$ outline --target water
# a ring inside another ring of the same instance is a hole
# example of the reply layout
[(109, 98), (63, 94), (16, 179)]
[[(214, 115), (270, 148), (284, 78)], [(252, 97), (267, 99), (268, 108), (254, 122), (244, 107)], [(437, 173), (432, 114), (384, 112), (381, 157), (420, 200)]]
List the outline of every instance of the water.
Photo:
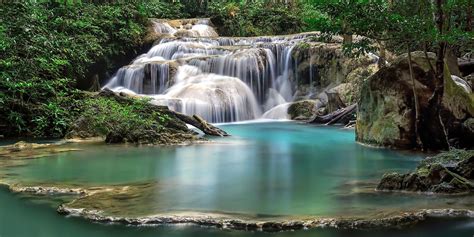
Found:
[[(27, 185), (40, 183), (46, 186), (72, 186), (76, 187), (107, 186), (117, 187), (128, 186), (131, 191), (127, 193), (112, 192), (100, 194), (76, 201), (74, 205), (103, 210), (107, 214), (119, 216), (138, 216), (162, 213), (224, 213), (230, 216), (257, 219), (279, 218), (286, 219), (296, 219), (302, 217), (375, 217), (424, 208), (464, 208), (473, 209), (473, 200), (469, 197), (450, 197), (395, 193), (379, 193), (373, 191), (376, 182), (385, 171), (403, 171), (414, 169), (420, 159), (419, 155), (365, 147), (354, 143), (354, 131), (332, 127), (318, 127), (286, 122), (267, 122), (263, 123), (221, 125), (224, 129), (234, 135), (230, 138), (217, 139), (215, 143), (180, 147), (140, 147), (119, 145), (115, 146), (72, 144), (84, 150), (70, 153), (55, 154), (47, 158), (26, 160), (22, 165), (2, 168), (0, 174), (7, 182)], [(276, 233), (245, 232), (199, 227), (191, 225), (140, 227), (95, 224), (80, 218), (64, 217), (55, 213), (55, 207), (64, 201), (59, 197), (53, 200), (52, 196), (33, 197), (23, 194), (12, 194), (5, 188), (0, 188), (0, 236), (70, 236), (308, 236), (471, 236), (474, 232), (474, 221), (470, 219), (431, 219), (415, 227), (396, 231), (347, 231), (330, 229)]]
[(332, 237), (342, 236), (365, 237), (375, 236), (396, 237), (444, 237), (448, 236), (465, 237), (471, 237), (474, 232), (474, 220), (466, 219), (450, 220), (436, 219), (409, 229), (396, 231), (361, 232), (353, 231), (319, 230), (272, 233), (250, 232), (224, 230), (220, 230), (212, 228), (203, 228), (189, 225), (175, 226), (133, 227), (118, 225), (109, 225), (95, 224), (79, 218), (66, 217), (58, 215), (50, 205), (50, 204), (39, 202), (35, 199), (26, 198), (21, 195), (10, 194), (6, 188), (0, 187), (0, 236), (5, 237), (60, 237), (64, 236), (75, 237), (103, 237), (107, 236), (122, 237), (153, 237), (158, 236), (181, 237), (230, 237), (234, 236), (247, 237), (307, 237), (311, 236)]
[(128, 146), (78, 145), (84, 151), (56, 154), (48, 158), (28, 160), (24, 165), (1, 169), (0, 174), (7, 182), (25, 185), (74, 186), (90, 187), (95, 186), (130, 186), (130, 192), (121, 194), (119, 198), (115, 198), (113, 193), (100, 193), (74, 202), (75, 207), (91, 207), (102, 210), (107, 214), (119, 216), (141, 216), (164, 213), (223, 213), (227, 215), (256, 219), (267, 217), (298, 219), (304, 217), (377, 217), (424, 208), (473, 208), (474, 202), (471, 197), (441, 197), (429, 195), (382, 193), (373, 191), (383, 173), (390, 171), (404, 172), (414, 169), (420, 159), (419, 155), (365, 147), (354, 143), (354, 131), (332, 127), (318, 127), (285, 122), (222, 125), (233, 137), (217, 139), (216, 143), (178, 147), (142, 147)]
[[(117, 91), (149, 96), (154, 99), (153, 103), (168, 106), (172, 109), (190, 115), (197, 114), (211, 122), (230, 122), (256, 119), (261, 117), (263, 113), (279, 105), (293, 101), (296, 91), (296, 76), (297, 62), (291, 57), (296, 44), (315, 34), (307, 33), (297, 35), (241, 38), (217, 37), (217, 34), (206, 19), (188, 19), (171, 21), (155, 20), (155, 31), (166, 36), (146, 53), (137, 57), (131, 64), (120, 69), (115, 75), (104, 87)], [(279, 117), (285, 117), (286, 111)]]

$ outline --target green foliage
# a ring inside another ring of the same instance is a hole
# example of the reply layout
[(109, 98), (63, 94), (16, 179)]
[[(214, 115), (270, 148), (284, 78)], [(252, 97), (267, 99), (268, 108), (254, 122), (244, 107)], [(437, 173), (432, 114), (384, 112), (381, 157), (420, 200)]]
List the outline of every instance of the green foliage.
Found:
[(144, 131), (149, 130), (158, 131), (162, 129), (165, 124), (169, 121), (168, 115), (164, 115), (156, 111), (149, 109), (148, 100), (146, 99), (138, 99), (129, 104), (120, 103), (113, 99), (107, 98), (92, 98), (85, 100), (82, 108), (83, 112), (81, 114), (82, 118), (85, 120), (89, 127), (88, 129), (89, 132), (105, 136), (110, 133), (121, 134), (126, 134), (132, 131)]
[(190, 17), (186, 9), (193, 9), (191, 8), (187, 8), (187, 6), (182, 4), (178, 2), (166, 3), (162, 1), (158, 0), (150, 0), (146, 1), (141, 1), (138, 5), (139, 12), (143, 15), (152, 18), (173, 18), (173, 19)]
[(135, 0), (110, 4), (73, 3), (70, 1), (66, 4), (62, 1), (55, 2), (47, 1), (0, 4), (0, 122), (1, 134), (7, 136), (18, 136), (59, 137), (63, 136), (72, 120), (77, 114), (78, 102), (75, 98), (75, 82), (86, 77), (93, 66), (99, 62), (122, 57), (129, 51), (141, 45), (149, 17), (174, 17), (179, 5), (163, 3), (159, 1), (139, 1)]
[(254, 1), (242, 1), (220, 0), (210, 2), (208, 8), (208, 16), (210, 16), (213, 23), (216, 24), (221, 35), (228, 36), (258, 36), (265, 35), (288, 34), (300, 32), (304, 26), (303, 18), (300, 17), (301, 9), (298, 5), (289, 5), (260, 0)]
[[(409, 0), (388, 1), (384, 0), (305, 0), (305, 20), (308, 24), (308, 28), (312, 30), (318, 30), (330, 35), (353, 34), (365, 36), (373, 43), (385, 42), (387, 47), (393, 51), (400, 53), (406, 51), (408, 45), (414, 50), (423, 50), (425, 43), (428, 48), (432, 48), (441, 41), (454, 45), (464, 52), (472, 50), (474, 33), (468, 30), (468, 12), (470, 0), (446, 0), (443, 9), (446, 15), (444, 32), (438, 32), (433, 17), (435, 9), (430, 0), (413, 1)], [(372, 50), (373, 44), (367, 41), (346, 46), (348, 51), (354, 50), (358, 52), (364, 52)]]

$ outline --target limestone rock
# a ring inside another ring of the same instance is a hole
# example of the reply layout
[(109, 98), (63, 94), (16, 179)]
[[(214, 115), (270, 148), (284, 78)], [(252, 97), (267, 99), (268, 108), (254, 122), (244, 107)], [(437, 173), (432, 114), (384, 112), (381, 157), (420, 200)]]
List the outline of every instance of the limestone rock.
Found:
[[(354, 58), (344, 54), (341, 43), (332, 42), (330, 43), (318, 42), (304, 42), (297, 44), (293, 51), (292, 56), (296, 64), (295, 75), (293, 79), (296, 83), (299, 96), (313, 94), (317, 94), (329, 88), (336, 87), (344, 103), (351, 104), (358, 99), (360, 84), (366, 79), (377, 71), (377, 59), (368, 55), (364, 55), (358, 58)], [(344, 85), (339, 87), (340, 83)]]
[(472, 90), (470, 84), (466, 81), (459, 77), (454, 75), (451, 75), (452, 79), (456, 84), (458, 86), (462, 88), (468, 93), (472, 93)]
[(316, 115), (318, 107), (320, 107), (321, 102), (314, 100), (304, 100), (302, 101), (298, 101), (291, 104), (288, 108), (288, 114), (290, 115), (290, 119), (295, 120), (308, 120)]
[[(410, 77), (407, 56), (403, 55), (394, 61), (392, 65), (383, 68), (373, 75), (362, 85), (360, 101), (358, 105), (358, 112), (356, 130), (356, 139), (360, 142), (375, 145), (409, 149), (418, 147), (415, 131), (415, 113), (414, 98), (412, 88), (412, 82)], [(474, 115), (474, 97), (472, 93), (468, 93), (461, 87), (457, 86), (450, 76), (445, 76), (445, 90), (443, 98), (443, 119), (450, 138), (457, 140), (456, 144), (465, 147), (472, 147), (472, 141), (467, 141), (461, 123)], [(431, 148), (436, 149), (438, 145), (446, 140), (444, 136), (433, 132), (433, 128), (429, 126), (431, 118), (425, 117), (428, 106), (428, 102), (434, 90), (433, 73), (430, 69), (428, 61), (422, 52), (414, 52), (412, 56), (415, 86), (420, 107), (421, 124), (419, 130), (421, 138), (425, 144), (431, 144)], [(429, 58), (434, 66), (435, 55), (430, 53)]]
[(416, 171), (407, 174), (389, 173), (385, 174), (378, 185), (377, 190), (396, 191), (428, 192), (454, 194), (455, 193), (468, 193), (474, 191), (474, 183), (471, 181), (474, 177), (474, 150), (453, 150), (453, 151), (442, 153), (436, 156), (427, 158), (421, 162)]

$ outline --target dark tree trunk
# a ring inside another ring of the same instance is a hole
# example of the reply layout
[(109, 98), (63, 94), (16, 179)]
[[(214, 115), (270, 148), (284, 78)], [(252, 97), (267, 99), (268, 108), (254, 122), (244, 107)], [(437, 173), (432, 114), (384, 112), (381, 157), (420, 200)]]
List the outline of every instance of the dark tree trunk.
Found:
[(416, 140), (417, 145), (421, 146), (421, 149), (424, 150), (424, 146), (422, 141), (420, 137), (419, 129), (420, 121), (420, 107), (418, 99), (418, 96), (416, 92), (416, 82), (414, 78), (414, 77), (411, 54), (411, 49), (409, 43), (407, 43), (408, 59), (408, 61), (410, 76), (412, 83), (412, 88), (414, 100), (415, 110), (415, 119), (414, 124)]
[[(442, 40), (438, 42), (437, 57), (435, 67), (434, 90), (433, 94), (428, 103), (427, 109), (424, 113), (425, 120), (424, 121), (423, 129), (421, 138), (427, 149), (439, 150), (440, 149), (449, 149), (449, 145), (447, 135), (442, 117), (442, 100), (443, 102), (445, 64), (444, 60), (445, 58), (446, 42)], [(435, 8), (434, 17), (439, 36), (444, 34), (444, 27), (445, 18), (443, 8), (445, 0), (435, 0)]]

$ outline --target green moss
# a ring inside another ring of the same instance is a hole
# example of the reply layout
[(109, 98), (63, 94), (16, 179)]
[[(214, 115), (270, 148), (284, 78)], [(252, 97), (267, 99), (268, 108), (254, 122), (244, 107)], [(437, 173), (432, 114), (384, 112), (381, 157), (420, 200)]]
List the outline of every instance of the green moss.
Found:
[(395, 114), (391, 114), (391, 113), (386, 115), (380, 116), (384, 118), (382, 119), (378, 119), (372, 124), (371, 131), (372, 136), (375, 141), (380, 145), (384, 145), (383, 143), (387, 141), (387, 139), (400, 137), (399, 136), (399, 130), (395, 121), (394, 116), (398, 116)]
[(299, 117), (302, 118), (310, 118), (314, 115), (315, 111), (315, 102), (310, 100), (306, 100), (304, 101), (299, 101), (292, 104), (288, 107), (288, 115), (289, 113), (291, 119), (294, 119)]
[(305, 42), (301, 42), (296, 45), (296, 46), (298, 49), (305, 50), (310, 49), (311, 45), (309, 43)]
[(456, 85), (456, 84), (452, 79), (449, 70), (445, 64), (445, 68), (444, 83), (445, 81), (444, 89), (444, 93), (443, 102), (447, 108), (448, 108), (452, 111), (454, 116), (458, 119), (463, 119), (466, 117), (470, 117), (474, 116), (474, 93), (468, 93), (462, 88)]
[(435, 164), (443, 164), (456, 163), (470, 158), (474, 156), (474, 150), (473, 150), (452, 149), (452, 150), (438, 154), (438, 155), (431, 157), (429, 157), (421, 161), (420, 165), (418, 166), (418, 170), (421, 170), (428, 169), (426, 168)]
[(430, 170), (426, 167), (421, 167), (417, 169), (416, 173), (420, 176), (428, 176), (430, 172)]

